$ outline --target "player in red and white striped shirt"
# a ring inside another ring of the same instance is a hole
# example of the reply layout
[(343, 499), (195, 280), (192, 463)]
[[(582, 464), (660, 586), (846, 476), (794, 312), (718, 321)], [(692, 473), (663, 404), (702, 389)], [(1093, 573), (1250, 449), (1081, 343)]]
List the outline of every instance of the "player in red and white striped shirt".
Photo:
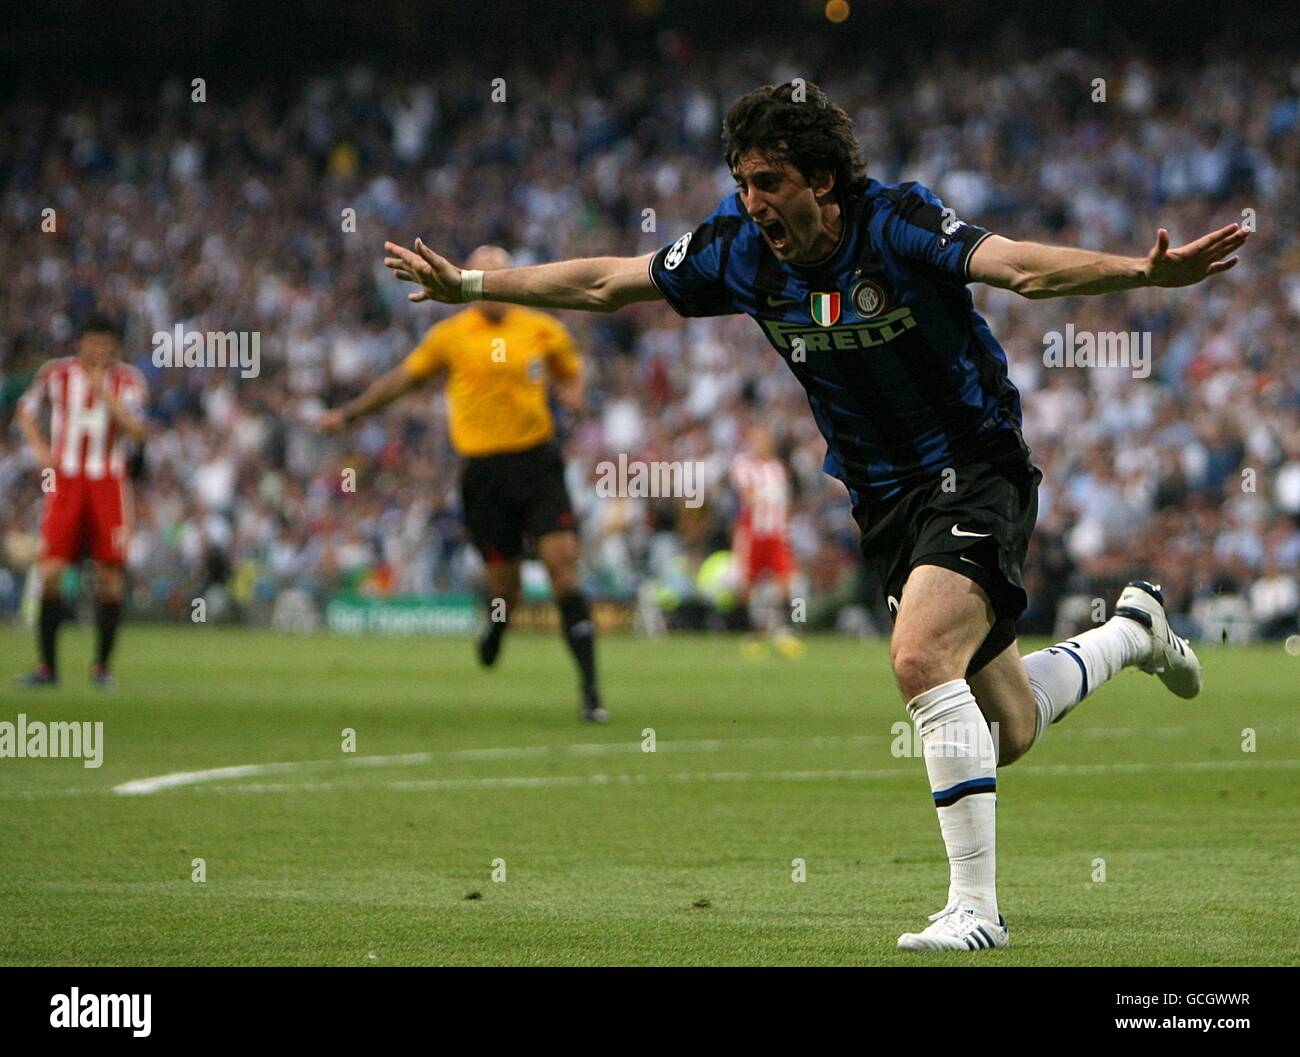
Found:
[[(41, 592), (38, 644), (41, 662), (23, 682), (29, 686), (53, 685), (57, 680), (55, 640), (62, 615), (61, 579), (64, 568), (88, 555), (96, 562), (98, 647), (92, 678), (99, 686), (111, 686), (108, 664), (122, 608), (131, 500), (126, 468), (125, 437), (142, 444), (146, 435), (144, 412), (148, 388), (139, 370), (118, 360), (120, 341), (117, 323), (105, 316), (93, 315), (78, 338), (76, 355), (46, 362), (19, 403), (16, 417), (40, 471), (46, 498), (39, 569)], [(40, 427), (39, 419), (46, 404), (49, 408), (49, 443)]]
[[(789, 481), (785, 466), (777, 456), (771, 432), (762, 425), (753, 425), (746, 431), (747, 451), (736, 456), (731, 467), (732, 484), (740, 502), (740, 510), (733, 532), (733, 563), (740, 602), (748, 606), (756, 588), (766, 588), (767, 604), (760, 607), (764, 615), (754, 624), (762, 625), (782, 653), (795, 656), (802, 648), (789, 629), (784, 616), (790, 600), (790, 589), (795, 567), (788, 541)], [(750, 642), (746, 648), (755, 649), (755, 643)]]

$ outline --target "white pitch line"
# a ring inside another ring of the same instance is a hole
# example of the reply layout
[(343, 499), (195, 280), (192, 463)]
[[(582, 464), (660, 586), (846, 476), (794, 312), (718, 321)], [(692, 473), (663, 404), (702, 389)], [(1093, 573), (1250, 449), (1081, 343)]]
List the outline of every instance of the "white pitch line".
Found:
[[(382, 788), (398, 792), (423, 792), (470, 789), (494, 790), (545, 789), (587, 786), (644, 785), (664, 782), (689, 783), (865, 781), (919, 778), (916, 769), (902, 766), (888, 769), (851, 769), (786, 771), (720, 772), (671, 772), (663, 775), (637, 774), (457, 778), (383, 782)], [(1016, 767), (1018, 774), (1062, 775), (1129, 774), (1165, 771), (1192, 772), (1257, 769), (1270, 770), (1300, 770), (1300, 760), (1279, 761), (1191, 761), (1168, 763), (1127, 763), (1084, 765), (1045, 765)], [(305, 785), (288, 783), (246, 784), (214, 787), (211, 791), (222, 794), (249, 794), (329, 791), (350, 787), (355, 783), (328, 782)]]
[[(587, 786), (644, 785), (659, 782), (692, 783), (732, 783), (752, 781), (812, 781), (885, 779), (917, 776), (910, 767), (875, 770), (779, 771), (755, 772), (672, 772), (662, 775), (632, 774), (605, 774), (525, 777), (513, 776), (392, 781), (384, 783), (382, 788), (399, 792), (418, 792), (466, 789), (543, 789)], [(352, 783), (314, 783), (307, 785), (288, 783), (246, 783), (237, 785), (213, 787), (212, 791), (222, 794), (251, 794), (335, 790), (348, 787)]]
[[(147, 795), (164, 790), (224, 780), (343, 766), (358, 767), (417, 766), (433, 762), (437, 759), (486, 760), (515, 760), (568, 754), (586, 756), (640, 753), (640, 740), (626, 742), (583, 743), (555, 746), (490, 747), (392, 755), (365, 756), (334, 760), (251, 764), (173, 773), (128, 781), (112, 788), (117, 795)], [(822, 735), (802, 738), (761, 737), (736, 739), (701, 739), (658, 742), (657, 751), (668, 753), (704, 753), (737, 750), (779, 750), (801, 748), (821, 749), (864, 746), (892, 740), (893, 735)], [(1184, 726), (1158, 728), (1124, 727), (1086, 728), (1080, 731), (1054, 732), (1054, 738), (1079, 736), (1110, 739), (1138, 736), (1169, 738), (1185, 736), (1193, 731)]]
[(147, 795), (163, 790), (212, 781), (290, 772), (310, 768), (312, 764), (286, 762), (222, 767), (188, 772), (178, 772), (126, 782), (113, 787), (112, 792), (121, 795)]
[(184, 772), (175, 772), (159, 776), (129, 781), (113, 787), (112, 792), (119, 795), (148, 795), (162, 790), (222, 780), (345, 766), (361, 767), (408, 766), (432, 762), (434, 753), (413, 753), (399, 755), (358, 757), (332, 761), (278, 762), (232, 766)]
[[(111, 791), (118, 795), (148, 795), (165, 790), (226, 780), (347, 766), (352, 767), (416, 766), (431, 763), (438, 759), (488, 760), (510, 760), (543, 757), (552, 754), (590, 756), (641, 753), (641, 740), (616, 743), (584, 743), (556, 746), (493, 747), (379, 756), (367, 756), (330, 760), (252, 764), (178, 772), (132, 780), (113, 787)], [(699, 739), (657, 743), (657, 752), (715, 752), (729, 750), (791, 749), (802, 746), (817, 749), (841, 746), (865, 745), (890, 739), (885, 736), (822, 736), (803, 738)]]
[(1300, 769), (1300, 760), (1227, 760), (1223, 761), (1187, 761), (1167, 764), (1153, 763), (1140, 763), (1033, 765), (1021, 769), (1017, 767), (1017, 772), (1050, 775), (1082, 775), (1112, 773), (1146, 773), (1151, 771), (1170, 770), (1194, 772), (1259, 768), (1271, 770), (1287, 770)]
[[(117, 795), (151, 795), (162, 791), (229, 780), (344, 767), (373, 768), (427, 765), (438, 760), (513, 760), (559, 756), (581, 756), (622, 755), (642, 752), (640, 739), (618, 742), (582, 743), (568, 745), (492, 747), (310, 761), (249, 764), (177, 772), (131, 780), (112, 787), (111, 792)], [(867, 746), (892, 740), (892, 735), (823, 735), (807, 737), (716, 738), (658, 742), (657, 751), (667, 754), (757, 750), (823, 749)], [(1123, 738), (1138, 736), (1169, 738), (1185, 736), (1194, 731), (1190, 726), (1173, 727), (1098, 727), (1054, 732), (1053, 737)], [(54, 790), (0, 790), (0, 799), (19, 799), (96, 794), (101, 790), (75, 788)], [(449, 779), (445, 781), (478, 781), (482, 779)], [(1023, 772), (1035, 768), (1018, 768)]]
[(49, 798), (72, 797), (90, 795), (101, 795), (105, 790), (91, 787), (70, 787), (72, 788), (0, 790), (0, 799), (25, 800), (32, 800)]

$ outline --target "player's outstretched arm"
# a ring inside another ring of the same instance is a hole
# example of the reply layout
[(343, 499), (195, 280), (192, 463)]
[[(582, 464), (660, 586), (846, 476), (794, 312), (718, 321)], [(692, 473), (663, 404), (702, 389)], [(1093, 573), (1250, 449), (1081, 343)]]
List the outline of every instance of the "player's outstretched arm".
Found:
[(584, 258), (527, 267), (498, 269), (486, 272), (462, 269), (450, 263), (417, 239), (413, 251), (387, 241), (385, 263), (399, 279), (421, 287), (407, 296), (413, 302), (431, 300), (454, 304), (475, 300), (492, 300), (536, 307), (611, 312), (634, 302), (653, 300), (662, 296), (649, 278), (649, 262), (653, 256)]
[(1131, 258), (1085, 250), (1014, 241), (994, 235), (981, 242), (970, 258), (969, 272), (972, 280), (1012, 291), (1030, 299), (1099, 294), (1142, 287), (1178, 287), (1191, 285), (1232, 268), (1239, 258), (1230, 256), (1245, 243), (1251, 232), (1233, 223), (1176, 249), (1170, 249), (1168, 231), (1160, 228), (1153, 247), (1145, 258)]
[(420, 380), (404, 363), (400, 363), (377, 379), (361, 394), (341, 407), (324, 412), (317, 424), (320, 429), (327, 432), (340, 430), (358, 419), (370, 414), (393, 402), (419, 384)]

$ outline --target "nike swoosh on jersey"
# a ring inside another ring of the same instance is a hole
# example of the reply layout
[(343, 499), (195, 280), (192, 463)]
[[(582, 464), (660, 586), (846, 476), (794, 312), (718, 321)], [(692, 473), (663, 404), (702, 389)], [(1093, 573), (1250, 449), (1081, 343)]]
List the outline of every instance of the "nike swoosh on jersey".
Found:
[(779, 299), (768, 295), (766, 300), (769, 307), (775, 307), (783, 305), (797, 304), (802, 302), (803, 298), (785, 299)]
[(990, 533), (980, 533), (961, 530), (954, 524), (951, 528), (951, 533), (955, 536), (960, 537), (983, 538), (993, 535)]

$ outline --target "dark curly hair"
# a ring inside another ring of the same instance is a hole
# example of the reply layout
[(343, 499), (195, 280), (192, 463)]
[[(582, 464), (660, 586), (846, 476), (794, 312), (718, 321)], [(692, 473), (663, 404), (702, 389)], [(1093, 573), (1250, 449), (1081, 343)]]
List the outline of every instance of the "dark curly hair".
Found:
[(722, 140), (725, 160), (733, 170), (740, 157), (754, 147), (773, 160), (788, 160), (808, 181), (816, 173), (835, 172), (835, 188), (842, 193), (855, 193), (864, 189), (867, 182), (867, 169), (852, 130), (852, 120), (844, 109), (832, 103), (821, 88), (811, 82), (793, 81), (778, 86), (767, 85), (747, 93), (732, 104), (724, 119)]
[(82, 324), (78, 333), (83, 336), (92, 333), (108, 334), (121, 341), (123, 329), (121, 321), (108, 313), (98, 310), (93, 310)]

